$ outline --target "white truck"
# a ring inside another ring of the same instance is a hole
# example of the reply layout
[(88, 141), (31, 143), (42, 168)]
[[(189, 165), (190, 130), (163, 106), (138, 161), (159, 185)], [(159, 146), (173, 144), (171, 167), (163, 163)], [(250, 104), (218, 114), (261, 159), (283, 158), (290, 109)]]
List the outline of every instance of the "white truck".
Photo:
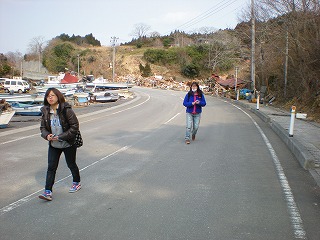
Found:
[(6, 79), (4, 83), (4, 88), (5, 92), (13, 92), (24, 93), (29, 91), (30, 90), (30, 86), (28, 82), (24, 80), (14, 79)]

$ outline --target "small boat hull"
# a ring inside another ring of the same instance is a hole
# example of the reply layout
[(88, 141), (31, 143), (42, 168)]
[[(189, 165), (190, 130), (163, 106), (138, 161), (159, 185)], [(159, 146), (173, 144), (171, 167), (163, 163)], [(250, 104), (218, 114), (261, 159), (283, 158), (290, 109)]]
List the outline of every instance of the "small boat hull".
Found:
[(0, 99), (3, 99), (7, 101), (5, 102), (32, 102), (34, 101), (34, 97), (30, 94), (12, 94), (14, 95), (6, 94), (1, 94), (0, 97)]
[(75, 102), (75, 105), (82, 104), (88, 104), (89, 100), (89, 94), (84, 92), (79, 92), (81, 93), (75, 93), (73, 94)]
[(5, 128), (7, 127), (10, 121), (15, 113), (15, 111), (7, 111), (0, 113), (0, 129)]
[(125, 89), (131, 88), (135, 85), (134, 84), (118, 83), (87, 83), (86, 86), (88, 88), (106, 89), (110, 90), (114, 90)]
[(12, 109), (17, 113), (14, 114), (18, 115), (29, 116), (39, 116), (41, 115), (41, 111), (42, 105), (35, 105), (37, 106), (26, 104), (16, 103), (12, 103), (11, 105)]
[(118, 100), (119, 98), (119, 97), (118, 93), (110, 91), (105, 91), (103, 92), (96, 92), (92, 94), (91, 98), (93, 101), (102, 103), (107, 102), (114, 102)]

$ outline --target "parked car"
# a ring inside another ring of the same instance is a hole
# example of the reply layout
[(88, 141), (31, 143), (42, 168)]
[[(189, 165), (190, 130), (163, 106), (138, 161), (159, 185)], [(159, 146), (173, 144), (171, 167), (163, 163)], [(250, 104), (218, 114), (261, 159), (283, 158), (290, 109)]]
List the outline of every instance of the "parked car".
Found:
[(14, 79), (6, 79), (4, 83), (4, 90), (7, 92), (19, 92), (17, 93), (28, 92), (30, 90), (30, 86), (28, 82), (24, 80)]

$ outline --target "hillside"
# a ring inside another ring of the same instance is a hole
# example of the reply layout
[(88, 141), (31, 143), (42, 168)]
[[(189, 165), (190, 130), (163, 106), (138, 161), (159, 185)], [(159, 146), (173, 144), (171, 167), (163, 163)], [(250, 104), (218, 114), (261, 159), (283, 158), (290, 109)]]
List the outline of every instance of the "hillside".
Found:
[[(112, 79), (112, 61), (113, 49), (110, 47), (94, 47), (90, 48), (90, 52), (84, 56), (80, 58), (81, 71), (79, 72), (83, 75), (93, 74), (96, 77), (102, 76), (108, 79)], [(116, 49), (115, 60), (116, 58), (116, 66), (115, 70), (116, 76), (124, 76), (133, 75), (137, 77), (141, 76), (139, 68), (139, 64), (145, 65), (147, 63), (143, 58), (143, 53), (149, 48), (139, 48), (127, 46), (117, 46)], [(150, 64), (153, 75), (159, 75), (163, 76), (167, 78), (173, 78), (179, 81), (189, 80), (181, 75), (179, 67), (172, 65), (169, 67)]]

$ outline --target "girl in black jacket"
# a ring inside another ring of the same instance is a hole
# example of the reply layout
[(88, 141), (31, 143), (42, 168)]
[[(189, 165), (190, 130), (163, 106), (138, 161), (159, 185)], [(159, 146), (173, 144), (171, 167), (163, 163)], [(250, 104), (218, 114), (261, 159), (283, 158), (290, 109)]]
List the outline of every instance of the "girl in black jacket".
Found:
[(79, 122), (70, 104), (67, 103), (62, 93), (57, 88), (50, 88), (45, 92), (44, 103), (42, 110), (41, 126), (40, 127), (41, 135), (45, 140), (49, 141), (48, 158), (48, 165), (45, 189), (44, 193), (39, 196), (39, 198), (50, 201), (52, 200), (52, 188), (54, 183), (56, 172), (61, 154), (64, 153), (67, 164), (73, 176), (73, 184), (69, 191), (72, 193), (81, 189), (79, 168), (76, 163), (76, 155), (77, 147), (73, 145), (77, 131), (79, 130)]

